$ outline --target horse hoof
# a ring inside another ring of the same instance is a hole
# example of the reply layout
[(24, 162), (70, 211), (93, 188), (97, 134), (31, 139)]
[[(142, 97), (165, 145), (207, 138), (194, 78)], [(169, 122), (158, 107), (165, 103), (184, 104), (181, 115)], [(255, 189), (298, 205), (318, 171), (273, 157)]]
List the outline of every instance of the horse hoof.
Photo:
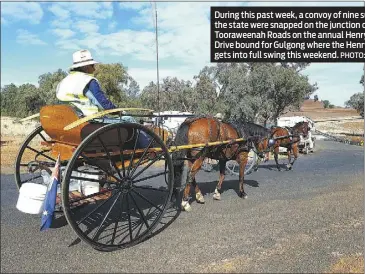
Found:
[(216, 200), (221, 200), (221, 195), (216, 193), (214, 194), (213, 195), (213, 199)]
[(240, 196), (239, 194), (240, 198), (245, 199), (247, 199), (247, 194), (244, 192), (240, 192)]
[(188, 201), (183, 201), (181, 204), (182, 209), (185, 211), (190, 212), (192, 209)]
[(200, 192), (196, 194), (196, 199), (198, 203), (203, 204), (205, 203), (204, 197), (203, 196), (201, 192)]

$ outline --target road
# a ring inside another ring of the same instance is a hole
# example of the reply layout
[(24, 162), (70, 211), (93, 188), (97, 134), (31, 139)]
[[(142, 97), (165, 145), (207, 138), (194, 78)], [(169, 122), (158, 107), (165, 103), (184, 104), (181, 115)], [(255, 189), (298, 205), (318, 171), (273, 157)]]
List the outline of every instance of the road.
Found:
[(364, 204), (364, 148), (327, 141), (317, 141), (317, 153), (308, 155), (300, 155), (292, 171), (283, 171), (269, 170), (274, 161), (263, 164), (258, 171), (246, 177), (248, 199), (242, 200), (235, 194), (238, 185), (235, 177), (227, 176), (221, 201), (213, 201), (212, 196), (218, 177), (217, 171), (209, 173), (202, 171), (198, 174), (197, 180), (205, 194), (206, 204), (192, 204), (193, 212), (182, 212), (170, 226), (152, 238), (132, 248), (108, 253), (101, 253), (81, 242), (71, 245), (77, 239), (74, 233), (68, 225), (44, 232), (39, 231), (40, 217), (19, 212), (15, 207), (18, 195), (12, 175), (1, 175), (1, 272), (81, 272), (85, 273), (98, 272), (170, 272), (302, 272), (328, 272), (343, 258), (350, 256), (358, 256), (363, 254)]

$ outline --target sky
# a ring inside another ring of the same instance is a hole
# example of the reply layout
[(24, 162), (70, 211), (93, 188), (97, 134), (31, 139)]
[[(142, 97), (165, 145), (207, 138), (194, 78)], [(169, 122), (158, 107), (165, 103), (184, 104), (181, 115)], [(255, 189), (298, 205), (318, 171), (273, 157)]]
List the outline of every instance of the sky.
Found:
[[(19, 85), (26, 83), (37, 84), (39, 75), (59, 69), (67, 71), (72, 64), (72, 52), (82, 49), (89, 49), (96, 60), (102, 63), (122, 63), (128, 68), (128, 72), (140, 85), (141, 90), (151, 81), (156, 81), (156, 52), (153, 3), (148, 2), (1, 2), (1, 86), (12, 83)], [(214, 65), (210, 60), (210, 6), (292, 6), (364, 6), (364, 2), (169, 2), (157, 2), (159, 42), (159, 67), (160, 81), (165, 77), (169, 76), (191, 81), (205, 65)], [(310, 83), (317, 83), (319, 88), (316, 92), (320, 100), (327, 100), (338, 106), (343, 106), (352, 94), (364, 91), (359, 81), (363, 72), (363, 63), (313, 63), (302, 73), (308, 75)]]

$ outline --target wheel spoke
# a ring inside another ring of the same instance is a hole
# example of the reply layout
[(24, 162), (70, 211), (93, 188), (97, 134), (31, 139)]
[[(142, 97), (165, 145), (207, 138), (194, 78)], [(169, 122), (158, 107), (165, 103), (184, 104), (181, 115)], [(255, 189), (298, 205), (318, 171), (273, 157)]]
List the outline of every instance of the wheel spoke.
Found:
[(160, 189), (149, 187), (138, 186), (134, 186), (134, 188), (143, 189), (149, 190), (153, 190), (163, 192), (170, 192), (166, 189)]
[(132, 191), (142, 198), (144, 200), (153, 206), (161, 212), (163, 211), (161, 208), (156, 205), (151, 201), (143, 195), (142, 194), (138, 192), (133, 189), (132, 190)]
[(27, 148), (33, 151), (34, 152), (35, 152), (39, 155), (41, 155), (48, 159), (53, 161), (55, 162), (57, 161), (52, 158), (46, 155), (42, 152), (35, 149), (27, 145), (26, 148)]
[(25, 180), (20, 182), (23, 183), (21, 184), (26, 183), (35, 179), (37, 179), (43, 176), (39, 175)]
[[(140, 130), (137, 130), (137, 136), (135, 141), (134, 148), (133, 152), (131, 156), (130, 163), (134, 163), (133, 162), (134, 157), (135, 153), (137, 144), (140, 132)], [(130, 167), (131, 169), (132, 164), (130, 164), (128, 167), (127, 173), (129, 177), (130, 171)]]
[(114, 161), (112, 161), (110, 154), (107, 149), (105, 145), (102, 141), (99, 135), (98, 138), (98, 139), (102, 146), (108, 157), (109, 161), (111, 164), (115, 169), (120, 177), (121, 179), (122, 177), (122, 176)]
[(94, 237), (91, 239), (94, 240), (97, 235), (99, 231), (103, 225), (105, 221), (114, 207), (117, 201), (122, 193), (123, 192), (119, 192), (118, 195), (118, 196), (114, 201), (112, 205), (105, 216), (102, 222), (94, 234)]
[(70, 176), (70, 179), (74, 179), (78, 180), (87, 181), (100, 183), (100, 180), (95, 179), (91, 178), (84, 177), (74, 176)]
[(160, 155), (156, 157), (146, 166), (144, 168), (131, 178), (133, 181), (136, 178), (146, 170), (153, 164), (157, 161), (161, 159), (163, 155), (164, 154), (160, 154)]
[(147, 221), (143, 213), (137, 204), (134, 197), (130, 194), (129, 194), (131, 197), (134, 203), (135, 204), (140, 215), (143, 220), (143, 221), (145, 224), (148, 229), (149, 227), (149, 226)]
[(119, 126), (118, 129), (118, 138), (119, 148), (119, 152), (121, 160), (122, 167), (123, 171), (123, 177), (127, 176), (125, 174), (124, 156), (124, 155), (122, 151), (122, 147), (121, 134)]
[(148, 176), (138, 180), (132, 181), (135, 183), (136, 183), (150, 179), (163, 175), (168, 173), (168, 171), (163, 171), (165, 172), (161, 172), (154, 175)]
[(88, 161), (92, 163), (92, 165), (94, 165), (99, 168), (99, 169), (103, 171), (108, 175), (112, 177), (118, 181), (119, 183), (120, 179), (119, 179), (112, 174), (111, 175), (108, 171), (101, 167), (97, 164), (96, 165), (96, 161), (89, 158), (82, 153), (79, 154)]
[(131, 172), (132, 173), (128, 176), (131, 177), (132, 177), (134, 173), (140, 164), (142, 160), (145, 156), (148, 150), (153, 142), (153, 140), (152, 138), (149, 144), (144, 151), (142, 155), (139, 159), (139, 160), (136, 165)]
[(132, 227), (131, 219), (130, 210), (129, 200), (128, 196), (129, 194), (126, 195), (127, 204), (127, 208), (128, 220), (128, 224), (130, 236), (130, 242), (134, 241), (133, 240), (133, 237), (132, 232), (133, 234)]
[(48, 142), (45, 137), (40, 133), (42, 132), (39, 132), (38, 135), (40, 135), (42, 139), (46, 142)]
[(84, 220), (86, 220), (89, 216), (95, 212), (108, 201), (112, 198), (118, 193), (121, 193), (119, 192), (114, 192), (116, 193), (112, 194), (112, 196), (105, 200), (99, 205), (86, 215), (82, 220), (77, 222), (77, 225), (81, 224)]

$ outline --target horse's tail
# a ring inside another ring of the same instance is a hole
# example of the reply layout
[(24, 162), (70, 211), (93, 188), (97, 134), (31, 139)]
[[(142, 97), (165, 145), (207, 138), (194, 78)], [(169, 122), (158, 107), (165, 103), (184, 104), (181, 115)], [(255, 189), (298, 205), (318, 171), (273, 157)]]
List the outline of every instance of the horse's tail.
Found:
[[(185, 184), (185, 182), (183, 182), (185, 176), (183, 176), (184, 170), (184, 158), (186, 158), (186, 151), (184, 148), (183, 150), (179, 150), (174, 152), (172, 152), (172, 158), (174, 170), (175, 186), (176, 188), (180, 188), (181, 186)], [(174, 143), (175, 146), (186, 145), (188, 144), (188, 138), (189, 124), (185, 123), (179, 127), (177, 131), (175, 136)]]

